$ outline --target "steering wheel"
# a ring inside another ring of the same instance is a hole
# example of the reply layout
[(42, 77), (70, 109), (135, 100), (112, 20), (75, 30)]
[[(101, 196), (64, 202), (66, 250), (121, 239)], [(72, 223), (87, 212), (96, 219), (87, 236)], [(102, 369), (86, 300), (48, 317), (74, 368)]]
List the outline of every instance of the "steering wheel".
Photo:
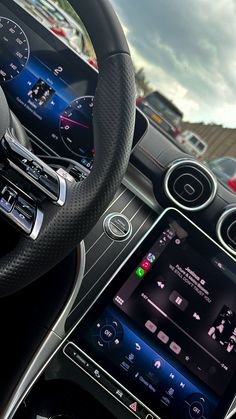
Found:
[[(80, 183), (72, 182), (64, 179), (64, 201), (55, 203), (47, 197), (41, 202), (41, 211), (43, 215), (41, 228), (35, 240), (22, 233), (15, 247), (0, 259), (0, 298), (12, 294), (26, 286), (47, 272), (60, 261), (83, 239), (96, 223), (112, 199), (121, 182), (126, 170), (131, 150), (135, 118), (135, 87), (133, 66), (125, 37), (120, 24), (108, 0), (86, 0), (86, 2), (75, 0), (70, 0), (71, 5), (80, 16), (87, 29), (95, 49), (99, 66), (98, 82), (94, 102), (94, 141), (96, 153), (93, 169), (87, 179)], [(1, 106), (0, 121), (1, 155), (3, 164), (2, 173), (14, 154), (15, 159), (15, 142), (5, 136), (9, 126), (9, 109), (2, 89), (0, 89), (0, 100)], [(12, 164), (10, 169), (17, 170), (18, 176), (22, 176), (26, 182), (31, 182), (30, 176), (25, 177), (23, 171)], [(39, 159), (32, 154), (28, 160), (36, 160), (39, 164)], [(47, 168), (42, 161), (42, 166), (47, 173)], [(22, 145), (19, 150), (25, 155)], [(35, 187), (37, 182), (32, 178)], [(49, 174), (52, 169), (48, 168)]]

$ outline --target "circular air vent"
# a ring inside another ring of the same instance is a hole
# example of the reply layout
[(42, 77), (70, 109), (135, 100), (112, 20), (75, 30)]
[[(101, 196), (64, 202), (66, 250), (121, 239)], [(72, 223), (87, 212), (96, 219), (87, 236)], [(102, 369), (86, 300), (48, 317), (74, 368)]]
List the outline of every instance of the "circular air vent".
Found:
[(182, 159), (173, 163), (167, 172), (164, 181), (164, 187), (167, 197), (179, 207), (185, 210), (192, 211), (198, 211), (203, 209), (209, 205), (213, 200), (216, 194), (217, 188), (217, 182), (211, 172), (202, 164), (196, 161), (189, 159)]
[(230, 208), (225, 211), (224, 212), (219, 219), (216, 228), (216, 232), (219, 240), (224, 247), (235, 256), (236, 256), (236, 206)]

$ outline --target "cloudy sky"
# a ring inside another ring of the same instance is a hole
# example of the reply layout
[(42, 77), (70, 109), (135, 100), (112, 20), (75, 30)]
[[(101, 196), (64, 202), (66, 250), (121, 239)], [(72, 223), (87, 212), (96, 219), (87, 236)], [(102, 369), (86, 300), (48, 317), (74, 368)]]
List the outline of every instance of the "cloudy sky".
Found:
[(227, 127), (236, 127), (236, 0), (112, 0), (113, 5), (123, 24), (130, 46), (134, 62), (137, 68), (143, 67), (152, 87), (157, 89), (173, 100), (176, 105), (184, 112), (185, 120), (211, 122), (220, 123)]

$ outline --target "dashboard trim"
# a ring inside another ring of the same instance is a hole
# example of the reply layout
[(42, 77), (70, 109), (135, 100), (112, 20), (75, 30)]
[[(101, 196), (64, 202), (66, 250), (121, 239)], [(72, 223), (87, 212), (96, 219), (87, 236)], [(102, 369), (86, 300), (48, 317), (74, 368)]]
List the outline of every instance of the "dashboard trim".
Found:
[(90, 374), (78, 364), (70, 357), (69, 357), (65, 351), (65, 350), (68, 345), (72, 345), (81, 353), (87, 358), (95, 364), (98, 368), (100, 370), (125, 391), (136, 401), (143, 407), (147, 410), (147, 414), (151, 414), (157, 419), (161, 419), (161, 417), (157, 415), (140, 400), (131, 392), (112, 376), (98, 364), (90, 357), (76, 345), (72, 342), (70, 340), (63, 348), (63, 352), (66, 357), (78, 367), (91, 378), (107, 392), (117, 401), (121, 403), (128, 411), (140, 419), (140, 415), (139, 417), (135, 412), (130, 410), (128, 406), (126, 405), (110, 391), (104, 386), (94, 377)]

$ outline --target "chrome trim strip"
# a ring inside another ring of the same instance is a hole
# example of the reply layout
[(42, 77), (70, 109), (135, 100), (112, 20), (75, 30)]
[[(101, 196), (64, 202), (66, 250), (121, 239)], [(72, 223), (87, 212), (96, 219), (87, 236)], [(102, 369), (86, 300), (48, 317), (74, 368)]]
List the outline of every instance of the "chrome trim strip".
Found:
[(121, 192), (110, 204), (105, 211), (106, 213), (119, 199), (127, 190), (127, 189), (125, 186), (124, 188)]
[(88, 249), (87, 251), (86, 249), (86, 255), (93, 249), (91, 248), (95, 248), (94, 247), (100, 240), (105, 234), (104, 230), (98, 237), (95, 241)]
[(64, 342), (63, 338), (65, 337), (65, 323), (68, 315), (73, 305), (79, 290), (83, 277), (85, 265), (85, 249), (84, 242), (81, 242), (77, 249), (77, 269), (75, 285), (63, 310), (59, 316), (51, 330), (47, 335), (34, 356), (20, 381), (17, 385), (4, 411), (0, 413), (1, 419), (12, 419), (22, 401), (31, 389), (34, 384), (55, 354), (60, 348)]
[(236, 412), (236, 405), (233, 410), (231, 411), (232, 406), (235, 404), (236, 404), (236, 395), (235, 398), (234, 398), (230, 407), (225, 418), (228, 419), (232, 418), (233, 416)]
[(58, 174), (57, 175), (59, 182), (59, 197), (57, 201), (56, 202), (57, 205), (62, 206), (65, 204), (66, 200), (66, 181), (63, 177)]
[[(216, 195), (218, 184), (216, 179), (211, 171), (205, 166), (201, 163), (191, 159), (185, 158), (177, 160), (168, 168), (164, 180), (164, 189), (165, 193), (170, 200), (181, 209), (191, 212), (199, 211), (205, 208), (210, 205), (210, 204), (214, 199)], [(203, 171), (205, 175), (209, 176), (209, 181), (212, 185), (212, 189), (211, 193), (209, 197), (204, 204), (194, 207), (189, 207), (182, 204), (178, 202), (178, 200), (173, 197), (169, 189), (168, 183), (170, 176), (176, 168), (180, 167), (186, 165), (184, 164), (188, 164), (196, 167), (199, 171)]]
[(63, 310), (58, 319), (52, 328), (52, 331), (58, 335), (61, 339), (64, 337), (65, 333), (65, 325), (66, 321), (75, 301), (79, 291), (84, 275), (86, 260), (86, 253), (84, 241), (83, 240), (77, 248), (77, 263), (76, 278), (75, 285), (69, 298)]
[(134, 415), (140, 419), (140, 416), (139, 416), (126, 405), (117, 397), (97, 380), (96, 379), (96, 378), (80, 365), (75, 362), (65, 351), (68, 345), (72, 345), (81, 353), (88, 359), (94, 363), (98, 368), (101, 371), (113, 381), (119, 387), (120, 387), (127, 393), (144, 408), (147, 410), (147, 414), (149, 413), (153, 415), (156, 419), (162, 419), (158, 416), (148, 407), (139, 399), (125, 387), (111, 375), (98, 364), (90, 357), (83, 351), (79, 348), (72, 342), (68, 342), (63, 348), (63, 352), (66, 357), (78, 367), (91, 378), (100, 386), (105, 390), (126, 408), (129, 412), (134, 414)]
[(37, 239), (38, 236), (42, 226), (43, 220), (44, 215), (42, 211), (37, 207), (36, 214), (36, 216), (33, 228), (31, 233), (29, 237), (34, 240)]
[(229, 252), (235, 256), (236, 256), (236, 250), (235, 250), (228, 245), (227, 244), (224, 240), (222, 236), (221, 231), (222, 225), (226, 218), (230, 215), (235, 212), (235, 216), (236, 214), (236, 206), (226, 210), (223, 212), (218, 220), (216, 227), (216, 233), (218, 238), (220, 242)]
[(54, 355), (56, 350), (62, 345), (62, 341), (54, 332), (50, 331), (44, 340), (31, 361), (21, 380), (17, 386), (12, 396), (3, 412), (1, 412), (1, 419), (12, 419), (18, 408), (20, 404), (31, 389), (43, 370), (48, 364)]

